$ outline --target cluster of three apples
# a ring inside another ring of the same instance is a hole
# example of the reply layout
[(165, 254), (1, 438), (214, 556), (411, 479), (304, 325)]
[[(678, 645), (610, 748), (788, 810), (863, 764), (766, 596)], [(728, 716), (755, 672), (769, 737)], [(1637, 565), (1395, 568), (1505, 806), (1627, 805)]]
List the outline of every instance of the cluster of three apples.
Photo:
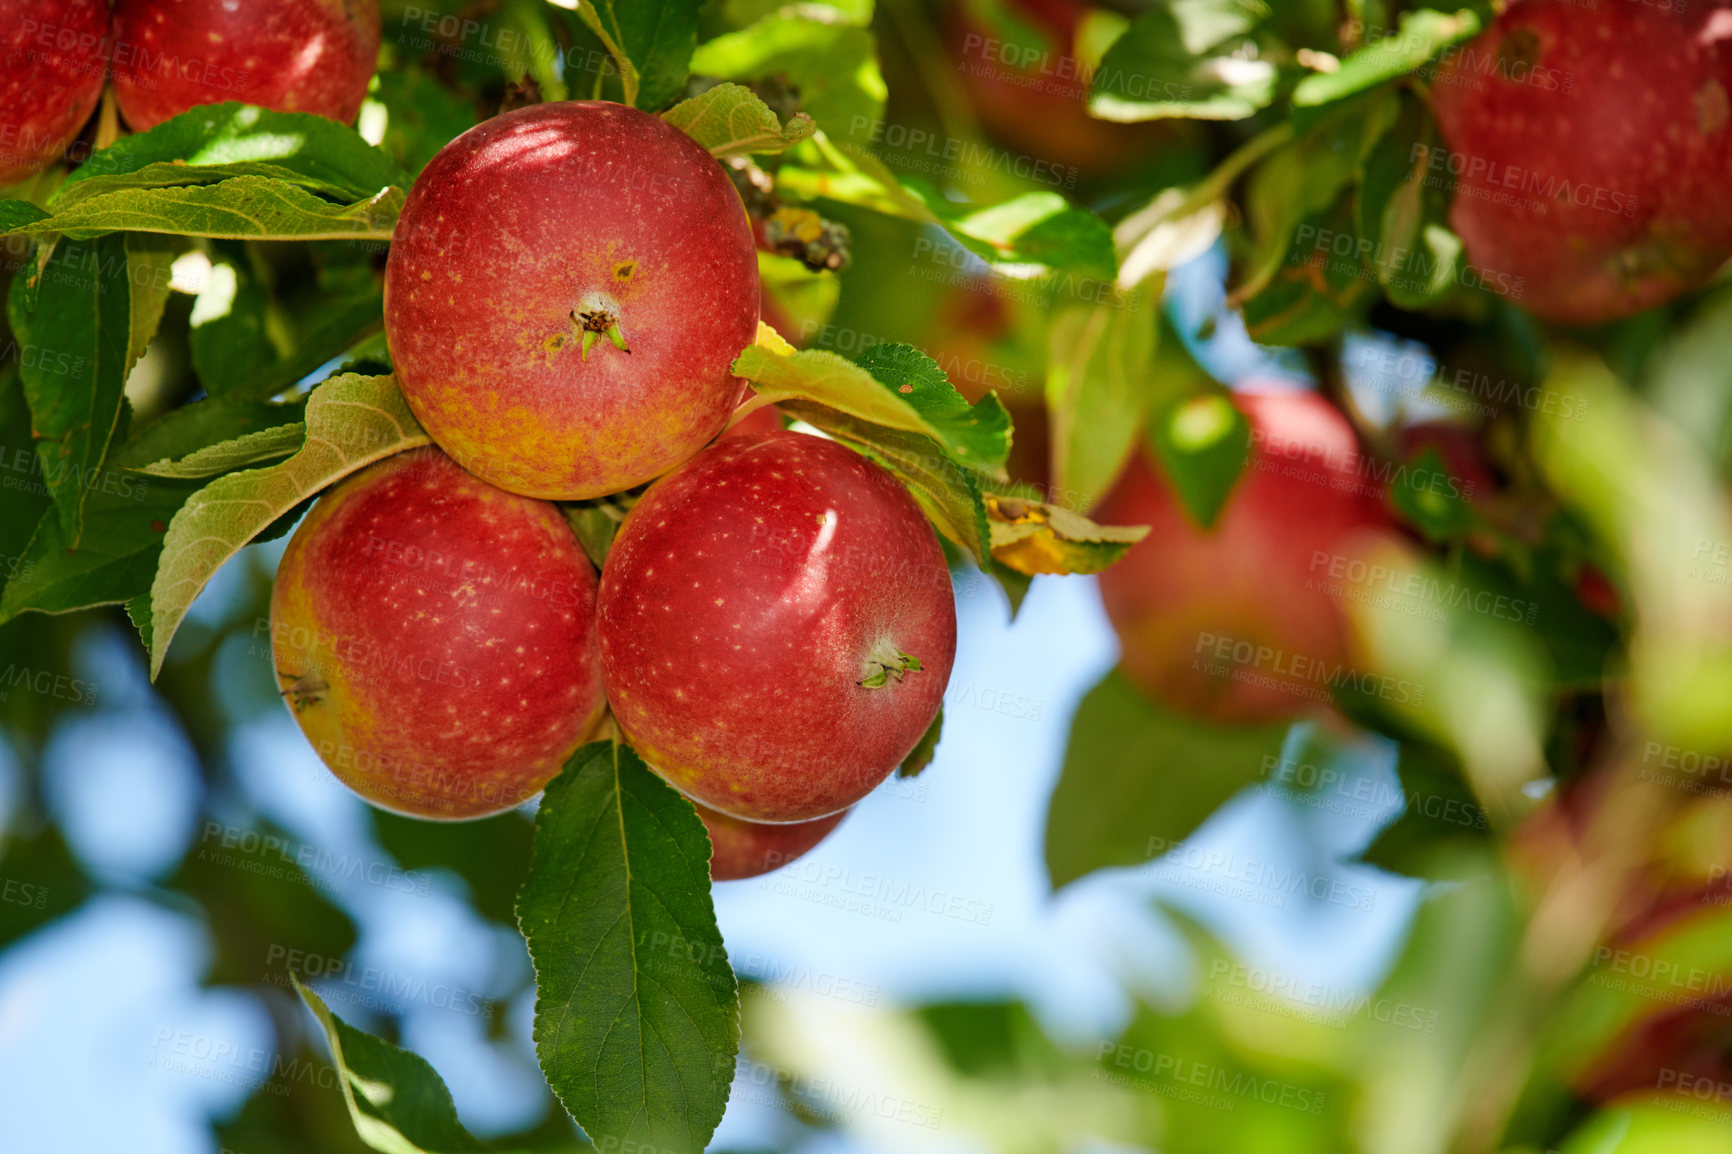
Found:
[[(757, 334), (760, 289), (751, 223), (727, 175), (702, 147), (660, 119), (611, 102), (558, 102), (506, 113), (453, 140), (417, 179), (394, 237), (386, 274), (386, 332), (404, 397), (438, 448), (394, 455), (351, 476), (316, 503), (283, 554), (271, 604), (278, 681), (300, 725), (335, 775), (372, 803), (423, 817), (457, 819), (494, 813), (530, 799), (597, 727), (605, 708), (646, 762), (698, 804), (716, 846), (716, 878), (759, 873), (811, 846), (907, 757), (937, 715), (955, 649), (955, 604), (935, 533), (900, 482), (839, 443), (782, 429), (722, 435), (747, 390), (730, 365)], [(620, 526), (598, 578), (557, 504), (624, 492), (651, 481)]]

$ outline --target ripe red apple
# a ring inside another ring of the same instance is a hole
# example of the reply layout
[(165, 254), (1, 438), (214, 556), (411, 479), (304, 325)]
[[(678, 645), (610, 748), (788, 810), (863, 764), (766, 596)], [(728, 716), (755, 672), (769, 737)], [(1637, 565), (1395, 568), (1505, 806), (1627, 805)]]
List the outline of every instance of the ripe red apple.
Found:
[(0, 186), (11, 185), (47, 167), (59, 156), (89, 118), (103, 89), (109, 50), (109, 11), (105, 0), (0, 0), (0, 117)]
[(1458, 185), (1450, 220), (1487, 283), (1541, 316), (1574, 325), (1610, 321), (1671, 300), (1706, 281), (1732, 253), (1732, 13), (1722, 4), (1601, 3), (1587, 9), (1572, 0), (1526, 0), (1509, 6), (1489, 29), (1448, 59), (1432, 86), (1432, 100), (1449, 151), (1424, 155), (1435, 179), (1454, 172)]
[(376, 68), (382, 28), (376, 0), (115, 0), (113, 74), (119, 110), (129, 127), (141, 132), (196, 106), (234, 101), (282, 111), (313, 113), (346, 123), (354, 121)]
[(696, 807), (714, 847), (709, 869), (713, 881), (741, 880), (773, 871), (803, 855), (825, 838), (846, 816), (847, 810), (811, 821), (783, 824), (746, 822), (700, 805)]
[(742, 202), (722, 169), (703, 148), (658, 117), (606, 102), (562, 102), (525, 107), (479, 125), (447, 145), (422, 172), (408, 198), (389, 254), (384, 322), (400, 384), (412, 409), (435, 440), (466, 467), (513, 492), (577, 500), (617, 492), (658, 476), (693, 454), (720, 431), (744, 392), (730, 364), (757, 336), (759, 285), (753, 237)]
[(517, 806), (541, 789), (594, 726), (604, 706), (593, 630), (597, 577), (557, 507), (505, 492), (471, 476), (435, 450), (392, 456), (352, 476), (320, 499), (296, 531), (277, 570), (271, 609), (273, 654), (280, 687), (302, 730), (337, 777), (374, 805), (417, 816), (447, 819), (475, 818)]
[(754, 822), (802, 822), (836, 813), (858, 801), (898, 766), (923, 736), (939, 710), (954, 656), (957, 623), (948, 569), (934, 532), (906, 490), (888, 472), (834, 441), (786, 431), (724, 439), (650, 488), (622, 524), (604, 566), (598, 612), (603, 678), (616, 721), (646, 761), (683, 792), (708, 807)]
[(1282, 389), (1236, 392), (1232, 401), (1252, 425), (1251, 455), (1212, 528), (1205, 530), (1192, 521), (1157, 465), (1138, 455), (1093, 516), (1105, 523), (1150, 525), (1150, 535), (1099, 577), (1103, 603), (1122, 644), (1121, 668), (1131, 681), (1160, 702), (1202, 718), (1224, 723), (1284, 721), (1328, 696), (1331, 681), (1345, 667), (1349, 652), (1347, 624), (1337, 602), (1337, 570), (1350, 559), (1353, 536), (1388, 524), (1376, 485), (1363, 472), (1354, 432), (1336, 410), (1314, 392)]

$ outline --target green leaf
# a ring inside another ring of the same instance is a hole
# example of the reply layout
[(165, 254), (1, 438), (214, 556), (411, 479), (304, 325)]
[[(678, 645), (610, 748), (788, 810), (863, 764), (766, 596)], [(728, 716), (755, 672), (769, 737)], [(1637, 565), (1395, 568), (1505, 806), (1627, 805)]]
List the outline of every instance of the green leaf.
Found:
[(343, 375), (323, 383), (309, 396), (304, 448), (281, 464), (220, 477), (190, 499), (169, 525), (158, 570), (151, 587), (152, 621), (151, 676), (159, 673), (169, 645), (192, 602), (221, 565), (286, 512), (333, 483), (386, 456), (431, 443), (408, 409), (393, 378)]
[(875, 42), (864, 21), (849, 21), (832, 10), (820, 13), (808, 6), (787, 5), (738, 31), (717, 36), (698, 47), (690, 63), (695, 74), (745, 83), (767, 81), (783, 87), (798, 98), (799, 107), (834, 137), (854, 140), (871, 135), (871, 125), (881, 123), (887, 92), (878, 64)]
[(117, 236), (91, 245), (61, 244), (27, 308), (23, 277), (13, 282), (9, 302), (10, 323), (20, 347), (20, 370), (32, 417), (32, 429), (43, 478), (58, 511), (63, 540), (76, 548), (83, 532), (83, 508), (120, 421), (133, 325), (127, 243)]
[(351, 203), (333, 203), (274, 176), (242, 175), (204, 186), (123, 188), (88, 197), (35, 222), (11, 229), (9, 235), (39, 235), (58, 232), (74, 239), (87, 239), (118, 230), (233, 239), (273, 240), (364, 239), (389, 241), (404, 199), (404, 191), (394, 185)]
[(1099, 868), (1144, 864), (1163, 855), (1198, 828), (1218, 808), (1278, 761), (1287, 727), (1217, 727), (1172, 713), (1150, 702), (1115, 670), (1085, 696), (1073, 721), (1063, 771), (1053, 795), (1046, 828), (1046, 860), (1055, 890)]
[(174, 255), (172, 242), (151, 234), (128, 234), (125, 238), (128, 269), (130, 317), (129, 339), (126, 363), (129, 369), (141, 359), (159, 327), (169, 295)]
[(990, 393), (972, 405), (955, 390), (935, 361), (910, 345), (883, 343), (869, 348), (856, 364), (824, 349), (782, 353), (760, 344), (747, 348), (735, 362), (732, 371), (752, 382), (759, 395), (771, 402), (807, 400), (882, 426), (928, 436), (966, 467), (1001, 476), (1009, 447), (1010, 419), (1000, 400)]
[(1071, 510), (989, 493), (985, 498), (990, 523), (992, 556), (997, 562), (1025, 575), (1098, 573), (1119, 559), (1150, 532), (1147, 526), (1102, 526)]
[(815, 125), (811, 118), (803, 113), (793, 116), (784, 127), (773, 111), (751, 90), (738, 84), (727, 83), (716, 86), (667, 110), (662, 117), (719, 158), (757, 153), (781, 152), (811, 135)]
[(178, 461), (162, 460), (140, 467), (135, 471), (166, 478), (191, 479), (210, 477), (287, 456), (299, 450), (304, 443), (306, 430), (304, 423), (296, 422), (255, 431), (234, 439), (198, 450)]
[(1338, 257), (1327, 247), (1318, 248), (1331, 238), (1351, 234), (1352, 212), (1350, 203), (1344, 199), (1328, 212), (1304, 218), (1295, 231), (1289, 258), (1279, 263), (1271, 280), (1242, 303), (1241, 310), (1251, 339), (1263, 344), (1299, 346), (1331, 340), (1372, 303), (1378, 292), (1375, 283), (1367, 278), (1357, 257)]
[(624, 88), (624, 102), (649, 111), (659, 110), (678, 96), (686, 81), (697, 39), (699, 0), (584, 0), (577, 10), (580, 17), (619, 64)]
[(1458, 284), (1464, 256), (1463, 244), (1447, 225), (1455, 184), (1447, 166), (1432, 167), (1432, 159), (1447, 155), (1435, 122), (1419, 97), (1402, 92), (1397, 119), (1364, 159), (1356, 201), (1358, 234), (1376, 241), (1365, 262), (1377, 275), (1391, 301), (1402, 308), (1419, 309), (1433, 305), (1451, 293)]
[(635, 1142), (695, 1154), (707, 1143), (726, 1106), (739, 1041), (738, 992), (709, 900), (709, 841), (691, 803), (651, 773), (629, 746), (600, 742), (580, 748), (546, 790), (537, 815), (531, 873), (519, 897), (518, 914), (538, 979), (534, 1034), (544, 1073), (560, 1100), (598, 1146), (630, 1149)]
[(1150, 421), (1147, 440), (1162, 466), (1165, 477), (1173, 487), (1190, 517), (1204, 529), (1212, 527), (1248, 461), (1252, 437), (1249, 422), (1222, 391), (1183, 400), (1165, 408)]
[(1028, 192), (996, 205), (959, 204), (919, 179), (899, 180), (881, 160), (863, 148), (839, 149), (820, 131), (796, 150), (799, 161), (781, 164), (776, 173), (777, 188), (801, 199), (824, 198), (921, 223), (940, 226), (973, 254), (993, 264), (1028, 266), (1016, 271), (1070, 271), (1109, 281), (1116, 267), (1111, 229), (1094, 214), (1072, 207), (1058, 192)]
[(442, 84), (423, 67), (400, 64), (394, 68), (378, 72), (375, 97), (386, 108), (388, 115), (385, 134), (380, 147), (409, 174), (418, 174), (441, 148), (479, 122), (474, 104)]
[(1131, 454), (1150, 399), (1149, 381), (1158, 340), (1156, 309), (1149, 294), (1139, 290), (1128, 297), (1064, 307), (1053, 319), (1049, 333), (1045, 391), (1050, 422), (1052, 484), (1061, 504), (1082, 513), (1091, 508), (1113, 483)]
[(330, 1012), (320, 997), (296, 978), (292, 978), (295, 989), (323, 1028), (356, 1132), (367, 1145), (383, 1154), (454, 1154), (481, 1148), (460, 1123), (448, 1090), (434, 1069), (420, 1056), (351, 1026)]
[(1361, 856), (1365, 862), (1402, 875), (1440, 880), (1461, 877), (1455, 872), (1478, 857), (1462, 850), (1489, 847), (1488, 819), (1454, 759), (1437, 747), (1406, 742), (1401, 745), (1396, 769), (1405, 804), (1398, 818), (1383, 829)]
[(1172, 118), (1243, 120), (1271, 104), (1279, 77), (1273, 64), (1257, 58), (1252, 34), (1268, 11), (1254, 0), (1176, 0), (1139, 16), (1107, 50), (1094, 77), (1089, 109), (1092, 115), (1117, 122)]
[(959, 465), (932, 438), (872, 423), (822, 405), (801, 401), (785, 401), (779, 406), (785, 414), (807, 423), (870, 458), (898, 477), (908, 488), (912, 497), (944, 537), (971, 554), (977, 563), (984, 564), (989, 556), (990, 533), (980, 486), (974, 474)]
[(1481, 26), (1479, 16), (1467, 8), (1450, 15), (1430, 8), (1401, 14), (1399, 32), (1377, 39), (1348, 56), (1335, 71), (1315, 73), (1301, 81), (1294, 90), (1293, 103), (1298, 108), (1315, 107), (1343, 99), (1422, 67), (1443, 49), (1476, 36)]
[(273, 178), (339, 199), (360, 200), (372, 197), (389, 185), (408, 186), (408, 175), (381, 150), (367, 143), (352, 128), (314, 114), (273, 111), (235, 103), (198, 106), (145, 132), (124, 136), (71, 173), (49, 200), (56, 213), (98, 195), (120, 189), (205, 184), (243, 175)]
[(282, 360), (266, 331), (269, 296), (242, 244), (226, 242), (214, 246), (208, 282), (196, 299), (191, 315), (189, 341), (193, 366), (206, 391), (213, 395), (235, 392)]
[(926, 769), (933, 759), (942, 736), (943, 710), (941, 706), (932, 723), (920, 740), (898, 768), (897, 775), (900, 780), (917, 776)]
[(5, 498), (0, 500), (0, 599), (13, 579), (27, 579), (35, 572), (25, 552), (45, 513), (53, 518), (52, 504), (46, 488), (37, 483), (39, 465), (31, 434), (31, 416), (15, 361), (0, 361), (0, 484)]
[(904, 185), (917, 193), (934, 216), (975, 255), (995, 264), (1038, 266), (1053, 270), (1072, 270), (1110, 282), (1117, 266), (1111, 229), (1096, 214), (1073, 207), (1059, 192), (1028, 192), (999, 204), (980, 207), (957, 205), (920, 180), (904, 181)]
[(563, 504), (561, 508), (581, 546), (598, 571), (602, 568), (614, 537), (635, 500), (629, 493), (588, 501)]
[[(200, 401), (174, 410), (136, 432), (123, 444), (113, 449), (104, 467), (98, 471), (86, 506), (87, 536), (77, 549), (69, 548), (53, 511), (38, 520), (21, 546), (21, 571), (0, 596), (0, 623), (26, 611), (57, 613), (148, 597), (168, 522), (197, 488), (195, 483), (137, 475), (135, 470), (156, 461), (187, 456), (200, 449), (250, 432), (301, 419), (301, 405), (271, 405), (227, 399)], [(20, 450), (2, 441), (5, 467), (17, 477)], [(25, 509), (22, 500), (9, 495), (0, 505), (8, 513)], [(34, 476), (18, 478), (34, 486)], [(0, 419), (0, 432), (12, 427)]]
[(11, 231), (25, 227), (47, 218), (45, 211), (26, 201), (0, 199), (0, 233)]

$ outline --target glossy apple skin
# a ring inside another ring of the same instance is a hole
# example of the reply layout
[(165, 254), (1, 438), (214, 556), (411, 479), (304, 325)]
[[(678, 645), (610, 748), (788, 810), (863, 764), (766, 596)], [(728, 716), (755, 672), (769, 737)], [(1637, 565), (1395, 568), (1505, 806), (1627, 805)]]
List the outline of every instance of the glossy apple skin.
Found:
[(105, 78), (109, 49), (109, 13), (105, 0), (0, 0), (0, 187), (14, 184), (51, 165), (90, 117), (100, 97)]
[(712, 881), (742, 880), (768, 873), (789, 863), (812, 849), (846, 817), (847, 810), (811, 821), (788, 824), (769, 824), (744, 821), (697, 804), (697, 811), (707, 830), (713, 847), (710, 869)]
[[(1663, 303), (1706, 281), (1732, 253), (1732, 14), (1723, 3), (1679, 5), (1601, 4), (1588, 9), (1569, 0), (1525, 0), (1506, 9), (1493, 26), (1448, 60), (1431, 89), (1433, 105), (1458, 174), (1451, 222), (1488, 284), (1538, 315), (1569, 324), (1605, 323)], [(1519, 290), (1505, 292), (1507, 278), (1520, 278)]]
[[(955, 651), (957, 619), (947, 565), (932, 529), (904, 488), (884, 470), (834, 441), (785, 431), (726, 438), (649, 489), (621, 526), (604, 566), (599, 603), (599, 639), (604, 681), (615, 718), (641, 756), (675, 786), (705, 806), (751, 821), (802, 822), (836, 813), (858, 801), (897, 767), (923, 736), (941, 706)], [(860, 685), (899, 650), (922, 665), (876, 688)]]
[[(1305, 712), (1329, 691), (1324, 672), (1346, 666), (1351, 648), (1346, 619), (1328, 585), (1330, 558), (1347, 555), (1358, 535), (1390, 524), (1373, 481), (1361, 472), (1357, 443), (1350, 426), (1325, 400), (1308, 390), (1259, 390), (1234, 393), (1233, 401), (1253, 426), (1251, 456), (1212, 529), (1203, 531), (1191, 519), (1157, 467), (1139, 453), (1093, 516), (1102, 523), (1150, 525), (1150, 535), (1098, 578), (1105, 609), (1122, 643), (1121, 669), (1132, 682), (1160, 703), (1219, 724), (1281, 722)], [(1248, 663), (1221, 656), (1220, 643), (1258, 647)]]
[(114, 11), (113, 76), (119, 111), (130, 128), (141, 132), (196, 106), (235, 101), (280, 111), (313, 113), (348, 124), (356, 118), (375, 70), (382, 35), (378, 0), (170, 0), (117, 0)]
[[(415, 182), (398, 226), (387, 266), (385, 322), (397, 375), (409, 404), (435, 441), (467, 468), (514, 492), (573, 500), (613, 493), (653, 479), (692, 455), (719, 432), (743, 394), (744, 384), (729, 372), (734, 358), (756, 338), (760, 287), (753, 239), (743, 204), (720, 166), (699, 145), (657, 117), (607, 102), (564, 102), (526, 107), (481, 124), (443, 148)], [(630, 353), (600, 337), (585, 356), (578, 314), (614, 315)]]
[(556, 506), (495, 489), (463, 471), (436, 450), (395, 455), (352, 476), (319, 500), (296, 531), (278, 568), (271, 604), (273, 653), (279, 684), (301, 729), (335, 775), (370, 803), (414, 816), (444, 819), (476, 818), (517, 806), (539, 791), (593, 728), (604, 706), (594, 636), (596, 575)]

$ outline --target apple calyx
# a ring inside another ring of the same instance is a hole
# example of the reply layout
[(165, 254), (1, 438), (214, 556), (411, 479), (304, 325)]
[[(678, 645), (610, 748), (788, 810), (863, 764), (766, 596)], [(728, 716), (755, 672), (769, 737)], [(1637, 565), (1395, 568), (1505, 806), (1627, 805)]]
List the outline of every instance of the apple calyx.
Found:
[(288, 686), (279, 691), (279, 695), (286, 698), (295, 712), (299, 712), (312, 705), (318, 704), (329, 687), (327, 683), (314, 672), (296, 676), (279, 670), (279, 676), (290, 682)]
[(886, 686), (891, 680), (902, 681), (908, 672), (922, 672), (922, 663), (918, 658), (890, 645), (881, 645), (869, 656), (867, 663), (867, 675), (857, 683), (864, 688), (873, 689)]
[(604, 335), (614, 347), (627, 354), (631, 352), (620, 328), (618, 304), (613, 298), (601, 293), (590, 293), (585, 295), (570, 315), (571, 320), (581, 333), (581, 356), (584, 362), (592, 349)]

